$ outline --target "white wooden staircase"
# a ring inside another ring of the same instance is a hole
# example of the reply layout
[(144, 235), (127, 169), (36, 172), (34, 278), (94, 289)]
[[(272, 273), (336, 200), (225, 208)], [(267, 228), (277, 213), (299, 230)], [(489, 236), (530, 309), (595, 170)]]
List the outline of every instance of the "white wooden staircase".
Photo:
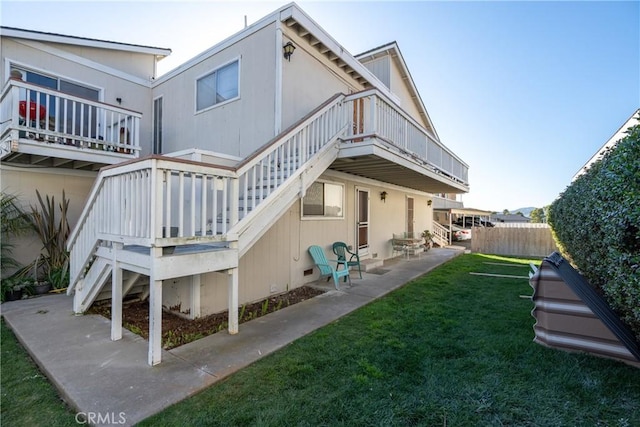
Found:
[(443, 247), (449, 246), (451, 243), (450, 230), (435, 221), (432, 221), (432, 239), (438, 246)]
[(232, 168), (159, 156), (154, 156), (101, 169), (79, 220), (68, 241), (70, 256), (70, 283), (67, 294), (74, 295), (74, 312), (84, 313), (97, 298), (111, 298), (112, 306), (111, 338), (116, 341), (122, 337), (122, 299), (137, 292), (141, 298), (149, 297), (150, 304), (149, 365), (156, 365), (161, 359), (162, 280), (225, 270), (229, 277), (229, 333), (238, 332), (238, 261), (279, 218), (331, 164), (337, 158), (339, 138), (348, 128), (348, 116), (342, 106), (344, 95), (338, 94), (236, 166)]
[[(199, 280), (201, 273), (226, 272), (228, 276), (229, 333), (238, 332), (238, 261), (289, 207), (305, 194), (308, 187), (328, 168), (374, 178), (423, 191), (446, 188), (463, 190), (467, 188), (467, 166), (397, 105), (373, 88), (354, 94), (337, 94), (234, 167), (156, 156), (126, 162), (101, 169), (79, 220), (68, 241), (70, 256), (70, 284), (67, 292), (74, 297), (74, 312), (83, 313), (98, 299), (111, 299), (112, 307), (111, 338), (116, 341), (122, 337), (122, 300), (135, 294), (142, 299), (149, 298), (150, 311), (149, 365), (160, 363), (161, 343), (162, 281), (179, 277), (192, 276), (192, 316), (199, 310)], [(446, 232), (436, 228), (434, 232), (436, 244), (445, 245)], [(366, 160), (355, 165), (351, 156), (362, 157)], [(389, 177), (397, 173), (396, 181)]]

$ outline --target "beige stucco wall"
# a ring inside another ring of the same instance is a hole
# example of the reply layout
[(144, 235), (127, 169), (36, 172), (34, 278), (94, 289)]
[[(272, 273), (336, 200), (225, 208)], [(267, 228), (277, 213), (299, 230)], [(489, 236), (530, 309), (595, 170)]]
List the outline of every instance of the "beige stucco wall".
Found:
[[(138, 112), (142, 114), (140, 134), (141, 156), (151, 153), (151, 141), (152, 107), (150, 83), (145, 85), (121, 78), (95, 68), (90, 67), (50, 53), (44, 50), (31, 47), (3, 36), (1, 43), (2, 62), (0, 80), (4, 86), (8, 78), (9, 63), (17, 63), (20, 67), (30, 69), (48, 75), (57, 76), (73, 82), (101, 90), (102, 102), (118, 106)], [(117, 65), (131, 58), (131, 54), (127, 52), (121, 52), (120, 56), (115, 52), (108, 51), (104, 54), (116, 63), (110, 66)], [(118, 104), (115, 98), (122, 98), (122, 103)], [(54, 47), (67, 46), (54, 44)]]
[[(197, 148), (242, 157), (246, 156), (268, 141), (274, 136), (275, 122), (274, 116), (275, 82), (275, 25), (269, 25), (166, 80), (160, 79), (153, 88), (153, 98), (163, 96), (164, 115), (163, 120), (163, 152), (170, 152), (193, 148)], [(239, 98), (196, 114), (196, 81), (195, 80), (238, 58), (240, 65)]]
[[(57, 206), (62, 199), (62, 191), (65, 190), (65, 196), (70, 200), (68, 216), (69, 225), (73, 229), (81, 213), (96, 176), (93, 172), (63, 170), (50, 168), (30, 168), (1, 165), (0, 170), (0, 185), (3, 192), (16, 195), (22, 206), (29, 211), (31, 206), (39, 206), (36, 193), (37, 188), (43, 198), (48, 195), (54, 197)], [(34, 237), (21, 238), (16, 245), (14, 256), (21, 264), (26, 264), (34, 260), (43, 245)]]
[[(332, 242), (341, 241), (354, 246), (356, 229), (355, 210), (356, 188), (369, 191), (370, 216), (370, 247), (367, 255), (362, 255), (363, 259), (370, 258), (387, 259), (392, 256), (391, 239), (393, 234), (406, 231), (406, 211), (407, 197), (414, 197), (415, 220), (414, 229), (420, 231), (429, 228), (433, 217), (432, 209), (426, 204), (431, 195), (418, 192), (404, 192), (399, 187), (385, 186), (370, 180), (352, 179), (346, 174), (329, 172), (321, 177), (322, 181), (344, 184), (344, 197), (345, 217), (340, 219), (301, 219), (301, 202), (297, 201), (285, 212), (247, 254), (239, 260), (239, 304), (255, 302), (271, 295), (284, 292), (317, 280), (318, 273), (307, 250), (310, 245), (321, 245), (330, 259), (333, 255), (331, 248)], [(227, 310), (228, 275), (224, 273), (212, 273), (202, 276), (201, 287), (201, 316)], [(190, 278), (164, 282), (163, 304), (168, 307), (180, 304), (182, 312), (190, 306)], [(386, 202), (380, 200), (381, 191), (387, 191)], [(304, 275), (305, 270), (313, 268), (313, 275)]]

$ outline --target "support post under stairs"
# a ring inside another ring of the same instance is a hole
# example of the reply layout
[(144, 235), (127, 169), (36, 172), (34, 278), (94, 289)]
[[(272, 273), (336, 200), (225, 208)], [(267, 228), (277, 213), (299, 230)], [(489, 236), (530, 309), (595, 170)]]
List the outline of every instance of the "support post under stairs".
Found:
[(238, 277), (238, 268), (228, 269), (229, 282), (228, 280), (228, 294), (229, 298), (228, 317), (228, 330), (229, 334), (237, 334), (239, 329), (238, 324)]
[(123, 295), (123, 273), (118, 260), (118, 255), (123, 246), (121, 243), (114, 243), (113, 246), (112, 273), (112, 299), (111, 322), (111, 340), (115, 341), (122, 339), (122, 317)]
[[(149, 302), (149, 341), (148, 364), (152, 366), (159, 364), (161, 362), (162, 342), (162, 280), (156, 280), (155, 275), (155, 268), (151, 268), (149, 282), (150, 291)], [(150, 249), (151, 261), (152, 267), (156, 264), (155, 260), (162, 256), (162, 248), (157, 248), (153, 247)]]
[(191, 276), (191, 302), (189, 314), (189, 318), (193, 320), (199, 318), (201, 315), (201, 274), (196, 274)]

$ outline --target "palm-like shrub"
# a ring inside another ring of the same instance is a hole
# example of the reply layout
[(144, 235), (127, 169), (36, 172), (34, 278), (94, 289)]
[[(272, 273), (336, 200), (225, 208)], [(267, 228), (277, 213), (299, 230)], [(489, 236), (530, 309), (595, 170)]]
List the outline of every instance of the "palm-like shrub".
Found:
[(13, 237), (19, 236), (25, 234), (30, 228), (30, 222), (28, 216), (22, 208), (19, 203), (16, 195), (8, 194), (3, 191), (0, 195), (0, 213), (1, 217), (0, 226), (1, 230), (0, 251), (0, 267), (3, 277), (10, 270), (20, 266), (13, 256), (13, 250), (14, 246), (11, 241)]
[(36, 260), (34, 270), (43, 270), (43, 276), (51, 281), (55, 288), (64, 287), (68, 282), (68, 273), (69, 255), (66, 249), (66, 242), (70, 232), (67, 216), (69, 204), (63, 189), (62, 200), (59, 205), (59, 215), (56, 215), (56, 207), (55, 198), (47, 195), (44, 200), (36, 189), (39, 207), (32, 206), (30, 218), (32, 225), (43, 245), (41, 255)]

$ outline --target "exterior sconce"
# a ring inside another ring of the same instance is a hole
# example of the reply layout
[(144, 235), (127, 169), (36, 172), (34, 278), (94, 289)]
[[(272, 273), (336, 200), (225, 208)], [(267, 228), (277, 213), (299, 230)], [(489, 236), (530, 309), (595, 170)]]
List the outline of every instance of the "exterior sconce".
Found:
[(122, 99), (121, 97), (117, 97), (116, 100), (119, 105), (122, 104)]
[(292, 42), (289, 41), (283, 46), (284, 58), (290, 61), (290, 57), (291, 57), (295, 49), (296, 49)]
[(427, 206), (431, 206), (432, 205), (432, 201), (433, 200), (429, 199), (427, 201)]
[(388, 192), (384, 191), (380, 193), (380, 200), (386, 203), (386, 199), (387, 193)]

